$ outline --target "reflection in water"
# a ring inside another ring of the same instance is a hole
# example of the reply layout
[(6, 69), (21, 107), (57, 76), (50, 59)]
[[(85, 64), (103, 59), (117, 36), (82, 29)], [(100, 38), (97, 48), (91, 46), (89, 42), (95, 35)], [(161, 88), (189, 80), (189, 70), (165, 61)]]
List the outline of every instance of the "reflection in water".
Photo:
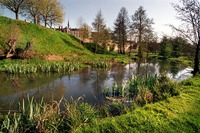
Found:
[(177, 72), (177, 74), (171, 73), (173, 72), (168, 72), (167, 75), (169, 77), (175, 81), (179, 82), (188, 78), (188, 77), (192, 77), (193, 76), (191, 72), (194, 70), (190, 67), (188, 67), (184, 69)]
[[(100, 70), (88, 68), (70, 75), (47, 74), (29, 75), (6, 75), (5, 73), (1, 73), (0, 78), (0, 84), (1, 82), (0, 91), (0, 110), (9, 109), (16, 109), (17, 105), (16, 102), (20, 101), (25, 98), (26, 100), (27, 95), (34, 96), (36, 100), (41, 100), (42, 96), (45, 101), (59, 100), (63, 97), (70, 101), (71, 97), (75, 99), (83, 95), (85, 101), (91, 104), (96, 104), (105, 100), (102, 95), (102, 91), (107, 85), (110, 89), (114, 82), (120, 84), (125, 81), (131, 78), (135, 75), (145, 76), (146, 75), (160, 75), (160, 73), (166, 72), (168, 76), (172, 78), (173, 80), (178, 81), (183, 80), (191, 76), (190, 72), (193, 70), (189, 67), (186, 67), (180, 64), (172, 63), (167, 61), (147, 60), (140, 60), (138, 63), (132, 63), (124, 66), (119, 64), (113, 65), (110, 69), (106, 70), (102, 69)], [(15, 80), (18, 86), (13, 86), (12, 81)]]

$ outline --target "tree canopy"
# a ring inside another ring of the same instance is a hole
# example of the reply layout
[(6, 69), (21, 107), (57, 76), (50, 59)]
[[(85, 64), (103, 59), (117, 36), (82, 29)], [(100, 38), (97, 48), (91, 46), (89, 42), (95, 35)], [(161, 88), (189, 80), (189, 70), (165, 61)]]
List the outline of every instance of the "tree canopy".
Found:
[(181, 34), (181, 35), (189, 40), (190, 40), (191, 43), (196, 46), (195, 50), (194, 61), (194, 69), (193, 74), (199, 73), (199, 58), (200, 40), (200, 3), (198, 0), (181, 0), (179, 4), (174, 4), (173, 6), (177, 13), (178, 14), (177, 17), (182, 23), (182, 25), (178, 28), (177, 28), (173, 26), (172, 27)]
[(104, 34), (106, 27), (105, 21), (102, 14), (101, 9), (96, 15), (95, 20), (94, 18), (94, 22), (92, 22), (92, 25), (95, 32), (93, 32), (92, 36), (93, 40), (96, 45), (95, 51), (93, 52), (97, 53), (97, 50), (98, 46), (97, 48), (98, 43), (102, 43), (100, 42), (104, 41), (105, 37), (104, 39)]
[(11, 11), (15, 13), (16, 19), (19, 19), (19, 13), (23, 12), (22, 11), (23, 5), (24, 7), (25, 0), (0, 0), (0, 3)]
[(136, 11), (134, 15), (132, 15), (131, 20), (132, 20), (131, 25), (131, 29), (132, 33), (136, 36), (139, 47), (138, 52), (139, 57), (143, 57), (143, 52), (142, 47), (145, 47), (141, 45), (145, 42), (145, 37), (151, 34), (152, 32), (152, 24), (154, 24), (153, 19), (148, 18), (146, 13), (146, 9), (145, 11), (141, 5)]
[(125, 7), (123, 7), (120, 9), (120, 13), (119, 11), (117, 18), (114, 23), (114, 34), (116, 37), (118, 44), (118, 53), (123, 54), (125, 54), (125, 45), (127, 41), (128, 32), (129, 26), (129, 21), (128, 12)]

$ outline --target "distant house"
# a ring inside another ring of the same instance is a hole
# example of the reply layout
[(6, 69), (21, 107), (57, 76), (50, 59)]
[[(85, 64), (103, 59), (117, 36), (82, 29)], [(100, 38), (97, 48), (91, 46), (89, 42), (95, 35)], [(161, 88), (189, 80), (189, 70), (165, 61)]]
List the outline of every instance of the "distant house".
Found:
[[(81, 32), (79, 28), (70, 28), (69, 23), (68, 21), (68, 26), (64, 27), (64, 28), (61, 26), (60, 25), (57, 29), (56, 27), (56, 30), (66, 33), (74, 35), (76, 37), (80, 38), (81, 36)], [(118, 51), (118, 46), (117, 41), (113, 41), (115, 40), (114, 33), (110, 33), (111, 40), (107, 43), (109, 44), (100, 44), (103, 46), (108, 48), (108, 50), (111, 49), (115, 50), (113, 51)], [(138, 47), (138, 45), (133, 41), (127, 40), (126, 44), (125, 45), (125, 51), (133, 51), (137, 49)], [(98, 35), (96, 35), (97, 33), (95, 32), (91, 32), (90, 35), (91, 36), (83, 41), (86, 42), (92, 42), (91, 38), (94, 37), (94, 38)]]
[(69, 28), (67, 33), (71, 34), (77, 37), (80, 37), (80, 29), (76, 28)]
[(77, 28), (72, 28), (64, 27), (66, 28), (58, 27), (60, 28), (56, 28), (56, 30), (66, 33), (71, 34), (77, 37), (80, 37), (80, 30)]
[(68, 25), (64, 28), (61, 26), (60, 25), (57, 29), (56, 27), (56, 30), (66, 33), (71, 34), (77, 37), (80, 37), (80, 29), (76, 28), (70, 28), (69, 22), (68, 20)]

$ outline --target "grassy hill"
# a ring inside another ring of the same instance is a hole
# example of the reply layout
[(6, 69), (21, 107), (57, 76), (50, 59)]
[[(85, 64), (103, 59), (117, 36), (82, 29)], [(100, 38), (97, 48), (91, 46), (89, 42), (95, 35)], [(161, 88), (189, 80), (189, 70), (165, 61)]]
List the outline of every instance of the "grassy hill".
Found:
[(26, 46), (27, 41), (32, 43), (32, 51), (34, 51), (34, 58), (43, 58), (46, 56), (51, 55), (62, 56), (63, 58), (70, 59), (79, 55), (83, 55), (85, 56), (92, 55), (92, 53), (86, 49), (80, 44), (78, 39), (71, 35), (65, 34), (67, 33), (62, 33), (49, 28), (43, 27), (43, 26), (25, 22), (20, 20), (14, 20), (4, 17), (0, 17), (0, 50), (3, 51), (9, 47), (7, 45), (6, 47), (6, 42), (11, 38), (15, 38), (17, 39), (17, 43), (16, 48), (24, 49)]
[(125, 63), (123, 62), (127, 62), (131, 59), (127, 56), (114, 54), (115, 53), (109, 54), (102, 53), (100, 54), (95, 54), (91, 52), (92, 48), (93, 48), (92, 44), (87, 44), (81, 45), (80, 40), (72, 35), (65, 33), (60, 32), (53, 29), (47, 28), (43, 26), (34, 24), (19, 20), (15, 20), (5, 17), (0, 16), (0, 55), (2, 55), (3, 51), (7, 50), (9, 49), (6, 43), (11, 38), (16, 38), (17, 40), (17, 44), (15, 48), (21, 50), (19, 49), (24, 50), (26, 46), (27, 42), (31, 42), (32, 46), (30, 51), (29, 52), (32, 58), (39, 59), (45, 59), (49, 60), (48, 57), (51, 57), (56, 60), (56, 59), (60, 60), (61, 59), (76, 62), (78, 61), (83, 63), (87, 63), (97, 61), (110, 61), (111, 59), (115, 61)]

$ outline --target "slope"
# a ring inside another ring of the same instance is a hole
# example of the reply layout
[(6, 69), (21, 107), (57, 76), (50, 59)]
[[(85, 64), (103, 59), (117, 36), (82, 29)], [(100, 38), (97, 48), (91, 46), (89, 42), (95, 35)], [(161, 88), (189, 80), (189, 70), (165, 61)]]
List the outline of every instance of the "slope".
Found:
[(89, 55), (93, 54), (86, 49), (79, 43), (78, 39), (71, 35), (65, 34), (67, 33), (62, 33), (49, 28), (43, 27), (43, 26), (30, 23), (23, 21), (18, 20), (14, 20), (4, 17), (0, 17), (0, 52), (4, 51), (5, 50), (9, 48), (6, 44), (7, 41), (12, 38), (12, 39), (16, 39), (17, 41), (16, 49), (25, 49), (26, 45), (27, 42), (31, 42), (32, 46), (31, 46), (34, 57), (34, 58), (38, 58), (42, 59), (47, 56), (49, 55), (53, 55), (60, 56), (69, 60), (79, 55)]

